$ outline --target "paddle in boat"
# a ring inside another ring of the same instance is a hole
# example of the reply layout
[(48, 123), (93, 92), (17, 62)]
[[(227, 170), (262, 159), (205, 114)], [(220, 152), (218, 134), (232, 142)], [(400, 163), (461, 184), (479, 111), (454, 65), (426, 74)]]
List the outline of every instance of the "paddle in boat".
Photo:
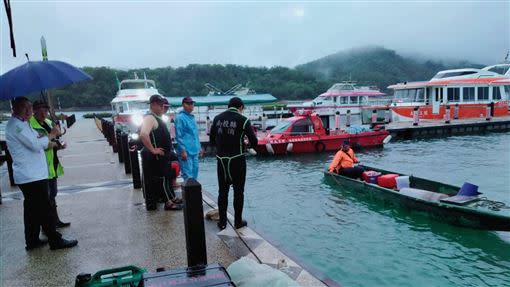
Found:
[(279, 155), (291, 153), (307, 153), (329, 151), (337, 151), (345, 140), (350, 142), (352, 147), (357, 148), (364, 148), (381, 147), (391, 139), (389, 132), (385, 130), (383, 126), (377, 126), (372, 129), (361, 127), (351, 127), (344, 130), (339, 129), (331, 130), (325, 128), (320, 117), (316, 114), (310, 111), (298, 111), (294, 117), (284, 119), (267, 134), (259, 139), (259, 143), (255, 149), (258, 155)]
[(480, 196), (477, 186), (465, 182), (462, 188), (455, 186), (418, 177), (405, 175), (390, 171), (362, 165), (364, 169), (363, 180), (354, 179), (326, 171), (325, 176), (327, 180), (341, 187), (358, 193), (362, 193), (408, 208), (425, 213), (430, 216), (453, 225), (486, 230), (510, 231), (510, 207), (502, 202), (492, 201)]

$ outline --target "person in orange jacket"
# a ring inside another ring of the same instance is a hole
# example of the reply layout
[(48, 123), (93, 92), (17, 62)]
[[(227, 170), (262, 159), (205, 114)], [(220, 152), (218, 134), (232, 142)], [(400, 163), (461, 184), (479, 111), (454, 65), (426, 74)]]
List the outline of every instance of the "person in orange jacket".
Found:
[(359, 162), (350, 146), (349, 141), (344, 141), (341, 149), (336, 153), (334, 158), (329, 167), (329, 172), (333, 172), (352, 178), (357, 179), (361, 178), (363, 172), (363, 168), (353, 165)]

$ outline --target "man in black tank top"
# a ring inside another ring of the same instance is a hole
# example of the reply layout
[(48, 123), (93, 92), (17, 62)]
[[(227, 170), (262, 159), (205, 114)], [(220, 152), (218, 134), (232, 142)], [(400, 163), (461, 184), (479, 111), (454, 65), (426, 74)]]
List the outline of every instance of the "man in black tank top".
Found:
[(246, 226), (247, 222), (243, 220), (242, 215), (244, 200), (244, 189), (246, 174), (246, 162), (244, 154), (245, 150), (244, 137), (247, 136), (251, 146), (254, 147), (258, 144), (257, 138), (248, 119), (240, 113), (244, 110), (244, 105), (241, 99), (237, 97), (234, 97), (229, 101), (228, 110), (216, 116), (213, 121), (210, 132), (210, 144), (216, 147), (217, 153), (217, 173), (219, 189), (218, 202), (220, 219), (217, 226), (221, 229), (226, 228), (227, 218), (228, 194), (230, 185), (233, 185), (234, 193), (235, 229)]
[(146, 206), (146, 210), (156, 210), (158, 198), (161, 196), (165, 199), (165, 210), (171, 210), (182, 209), (180, 203), (180, 199), (177, 199), (173, 190), (172, 185), (173, 181), (171, 167), (171, 158), (174, 157), (172, 144), (170, 134), (166, 125), (161, 118), (168, 106), (168, 102), (161, 95), (153, 95), (150, 99), (150, 113), (144, 117), (140, 133), (140, 138), (144, 146), (142, 150), (143, 188)]

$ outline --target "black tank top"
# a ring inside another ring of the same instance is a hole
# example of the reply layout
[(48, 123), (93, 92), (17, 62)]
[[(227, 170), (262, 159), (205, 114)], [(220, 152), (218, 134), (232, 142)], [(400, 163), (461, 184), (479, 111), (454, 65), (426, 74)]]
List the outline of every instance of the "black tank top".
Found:
[(151, 132), (150, 137), (152, 145), (155, 147), (163, 148), (165, 153), (165, 157), (170, 158), (173, 150), (172, 146), (171, 137), (168, 129), (164, 122), (157, 116), (153, 114), (151, 114), (156, 120), (158, 124), (158, 128), (157, 128)]

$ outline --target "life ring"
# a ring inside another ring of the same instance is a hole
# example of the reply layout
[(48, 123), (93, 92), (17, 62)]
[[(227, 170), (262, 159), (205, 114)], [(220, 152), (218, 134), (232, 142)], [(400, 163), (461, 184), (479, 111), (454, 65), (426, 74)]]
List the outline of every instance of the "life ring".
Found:
[(323, 152), (325, 149), (325, 144), (322, 142), (317, 142), (315, 145), (315, 150), (318, 152)]

